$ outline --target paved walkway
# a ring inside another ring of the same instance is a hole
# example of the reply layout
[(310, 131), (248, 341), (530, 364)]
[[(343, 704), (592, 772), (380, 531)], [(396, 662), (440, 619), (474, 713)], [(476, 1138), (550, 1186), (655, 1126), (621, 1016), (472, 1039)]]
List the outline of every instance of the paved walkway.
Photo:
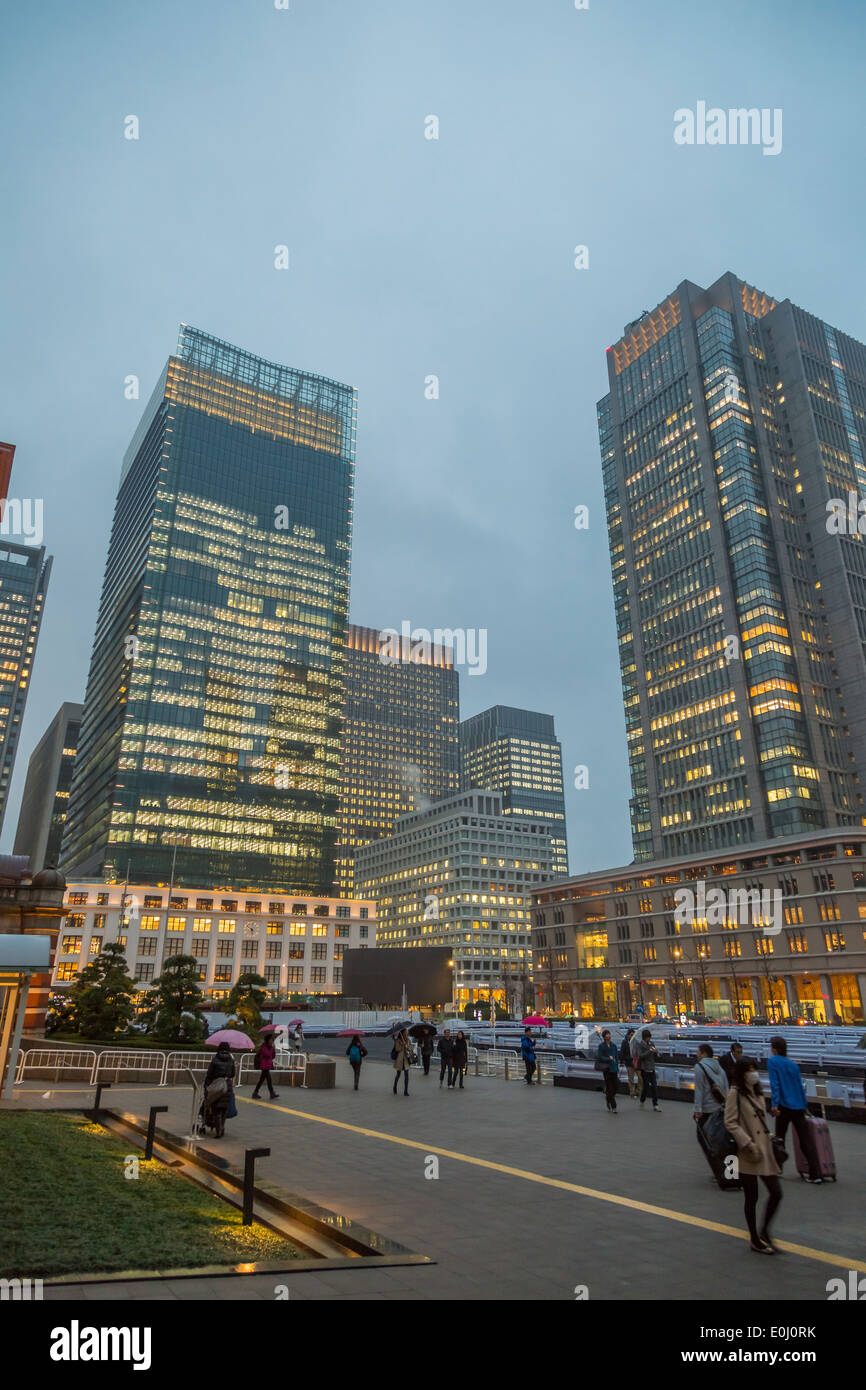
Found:
[[(359, 1093), (353, 1092), (341, 1066), (335, 1091), (282, 1090), (277, 1102), (251, 1102), (249, 1086), (239, 1093), (239, 1114), (223, 1141), (207, 1140), (207, 1146), (239, 1163), (244, 1146), (271, 1146), (272, 1157), (259, 1163), (260, 1176), (361, 1222), (437, 1262), (433, 1266), (139, 1283), (46, 1289), (47, 1298), (273, 1299), (275, 1282), (288, 1285), (290, 1299), (574, 1299), (576, 1286), (586, 1285), (590, 1299), (826, 1299), (826, 1280), (851, 1267), (866, 1273), (866, 1215), (862, 1201), (866, 1127), (839, 1124), (831, 1126), (841, 1181), (814, 1188), (800, 1182), (789, 1161), (775, 1237), (791, 1248), (773, 1259), (755, 1256), (743, 1238), (742, 1197), (717, 1190), (696, 1143), (690, 1106), (671, 1103), (656, 1115), (623, 1097), (616, 1118), (605, 1111), (601, 1095), (469, 1076), (464, 1092), (440, 1089), (437, 1076), (412, 1073), (409, 1098), (392, 1095), (390, 1065), (367, 1061)], [(185, 1134), (189, 1118), (189, 1090), (114, 1086), (106, 1101), (145, 1117), (149, 1103), (170, 1105), (160, 1124)], [(65, 1092), (47, 1086), (46, 1107), (61, 1102)]]

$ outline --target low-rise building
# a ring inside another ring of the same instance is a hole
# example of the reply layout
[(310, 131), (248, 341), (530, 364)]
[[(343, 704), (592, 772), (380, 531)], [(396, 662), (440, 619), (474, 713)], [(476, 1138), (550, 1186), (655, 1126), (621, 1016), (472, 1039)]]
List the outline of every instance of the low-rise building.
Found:
[(371, 901), (301, 898), (228, 889), (171, 889), (167, 886), (74, 881), (68, 885), (64, 905), (66, 913), (56, 953), (53, 984), (69, 983), (98, 955), (104, 944), (118, 941), (124, 946), (130, 974), (146, 988), (160, 973), (168, 957), (184, 954), (200, 961), (200, 984), (209, 1001), (223, 1001), (241, 973), (255, 972), (267, 980), (267, 992), (273, 999), (294, 994), (340, 994), (342, 990), (342, 955), (347, 946), (363, 947), (375, 945), (375, 904)]
[(755, 1017), (853, 1024), (866, 1020), (866, 829), (847, 827), (751, 845), (730, 854), (649, 861), (576, 877), (533, 893), (532, 944), (535, 975), (548, 1009), (597, 1018), (618, 1018), (639, 1011), (647, 1017), (694, 1013), (745, 1021)]
[(531, 1006), (530, 909), (532, 891), (554, 877), (550, 822), (505, 814), (500, 794), (474, 789), (447, 797), (423, 811), (410, 812), (398, 818), (392, 835), (359, 848), (356, 857), (355, 887), (377, 903), (377, 945), (386, 947), (449, 946), (454, 963), (456, 1006), (492, 997), (511, 1009)]

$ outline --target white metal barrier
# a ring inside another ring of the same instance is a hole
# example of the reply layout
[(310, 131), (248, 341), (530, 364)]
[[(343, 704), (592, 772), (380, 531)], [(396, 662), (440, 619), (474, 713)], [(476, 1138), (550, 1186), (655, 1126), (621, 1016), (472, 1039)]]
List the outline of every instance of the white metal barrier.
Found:
[(181, 1051), (169, 1053), (166, 1058), (160, 1085), (177, 1084), (178, 1078), (175, 1073), (198, 1072), (206, 1072), (214, 1054), (213, 1048), (208, 1052), (202, 1052)]
[[(273, 1072), (280, 1073), (300, 1074), (302, 1087), (306, 1087), (306, 1080), (307, 1054), (295, 1052), (277, 1052), (274, 1061)], [(236, 1085), (252, 1084), (250, 1073), (255, 1073), (258, 1078), (259, 1069), (255, 1064), (255, 1054), (247, 1052), (241, 1057), (236, 1079)]]
[(565, 1062), (564, 1054), (543, 1052), (536, 1052), (537, 1072), (537, 1078), (538, 1084), (543, 1084), (545, 1077), (551, 1078), (560, 1072), (560, 1064)]
[(149, 1050), (147, 1048), (122, 1050), (105, 1050), (97, 1055), (91, 1077), (91, 1084), (112, 1079), (118, 1079), (123, 1072), (147, 1072), (147, 1080), (157, 1085), (162, 1085), (166, 1062), (166, 1053)]
[[(20, 1050), (18, 1058), (15, 1079), (16, 1084), (23, 1080), (27, 1071), (45, 1070), (51, 1069), (55, 1071), (54, 1081), (60, 1081), (62, 1072), (64, 1081), (81, 1080), (90, 1082), (96, 1062), (97, 1052), (93, 1049), (87, 1049), (51, 1047), (52, 1048)], [(72, 1072), (84, 1073), (73, 1077)]]

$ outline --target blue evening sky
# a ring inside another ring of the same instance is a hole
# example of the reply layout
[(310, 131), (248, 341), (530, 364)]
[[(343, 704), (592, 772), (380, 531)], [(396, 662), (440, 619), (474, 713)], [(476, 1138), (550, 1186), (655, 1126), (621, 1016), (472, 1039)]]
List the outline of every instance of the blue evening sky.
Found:
[[(83, 698), (121, 457), (183, 320), (264, 356), (348, 382), (360, 390), (351, 619), (370, 626), (487, 629), (488, 672), (460, 681), (463, 715), (501, 702), (554, 714), (569, 786), (577, 763), (590, 767), (590, 788), (568, 795), (571, 868), (577, 872), (630, 861), (628, 779), (594, 405), (606, 389), (605, 348), (685, 277), (708, 285), (726, 269), (866, 340), (863, 257), (864, 21), (860, 0), (657, 0), (594, 0), (581, 12), (571, 0), (291, 0), (287, 11), (268, 0), (87, 0), (81, 5), (45, 0), (6, 10), (0, 80), (4, 157), (0, 438), (18, 445), (10, 495), (45, 498), (45, 544), (56, 558), (3, 839), (11, 849), (29, 753), (63, 700)], [(783, 108), (783, 152), (773, 158), (756, 147), (680, 147), (673, 142), (673, 112), (704, 99), (710, 106)], [(142, 401), (124, 399), (124, 377), (140, 376)], [(574, 531), (574, 506), (590, 506), (590, 530)], [(273, 269), (275, 245), (289, 245), (290, 270)], [(574, 245), (589, 246), (589, 270), (573, 269)], [(124, 140), (124, 117), (139, 117), (140, 140)], [(424, 399), (427, 375), (440, 377), (439, 400)], [(426, 116), (439, 117), (439, 141), (424, 139)]]

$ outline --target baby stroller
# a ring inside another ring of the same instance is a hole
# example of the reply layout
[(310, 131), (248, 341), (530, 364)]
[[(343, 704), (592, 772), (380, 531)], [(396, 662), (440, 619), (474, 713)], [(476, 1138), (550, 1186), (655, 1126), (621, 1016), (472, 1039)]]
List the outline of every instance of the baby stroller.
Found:
[(202, 1101), (199, 1115), (200, 1129), (210, 1129), (216, 1139), (224, 1136), (225, 1122), (233, 1101), (233, 1096), (229, 1081), (222, 1077), (218, 1077), (202, 1088)]

